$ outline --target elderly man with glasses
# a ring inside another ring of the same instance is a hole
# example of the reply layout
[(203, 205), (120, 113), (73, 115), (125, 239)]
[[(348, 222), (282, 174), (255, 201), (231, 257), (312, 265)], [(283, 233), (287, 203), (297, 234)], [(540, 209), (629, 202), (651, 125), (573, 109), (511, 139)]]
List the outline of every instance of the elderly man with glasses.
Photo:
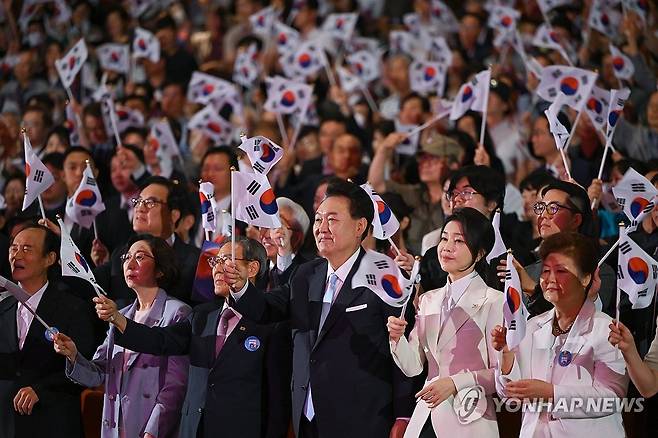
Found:
[(273, 397), (271, 386), (282, 378), (277, 373), (276, 363), (279, 359), (277, 349), (271, 345), (271, 326), (258, 325), (229, 305), (227, 298), (230, 292), (223, 267), (231, 263), (250, 283), (255, 283), (267, 273), (267, 255), (262, 245), (255, 240), (237, 236), (234, 255), (229, 241), (220, 248), (218, 255), (210, 258), (208, 263), (212, 266), (216, 300), (196, 306), (186, 320), (167, 327), (149, 327), (127, 319), (118, 311), (115, 303), (105, 298), (96, 299), (99, 317), (115, 325), (117, 344), (134, 351), (157, 355), (190, 355), (188, 388), (183, 406), (179, 434), (180, 438), (211, 437), (221, 436), (252, 438), (286, 436), (289, 424), (290, 406)]
[[(170, 295), (191, 305), (191, 292), (199, 256), (199, 249), (177, 238), (174, 232), (176, 225), (181, 217), (181, 210), (185, 194), (182, 187), (162, 177), (151, 177), (145, 181), (138, 197), (132, 199), (133, 209), (132, 226), (134, 233), (146, 233), (166, 240), (175, 252), (177, 264), (180, 270), (180, 276), (177, 282), (167, 291)], [(108, 293), (111, 298), (123, 304), (128, 304), (133, 301), (135, 297), (134, 293), (125, 283), (120, 256), (124, 253), (123, 248), (119, 247), (112, 252), (108, 262), (97, 267), (94, 271), (97, 280)]]

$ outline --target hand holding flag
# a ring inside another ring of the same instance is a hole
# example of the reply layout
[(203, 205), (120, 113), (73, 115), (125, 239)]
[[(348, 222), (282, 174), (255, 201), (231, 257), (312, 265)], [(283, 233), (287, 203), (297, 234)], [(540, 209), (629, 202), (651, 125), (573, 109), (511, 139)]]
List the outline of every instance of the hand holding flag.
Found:
[(388, 305), (396, 307), (400, 307), (404, 306), (408, 298), (413, 290), (414, 280), (405, 278), (393, 259), (383, 254), (371, 250), (367, 250), (360, 262), (359, 267), (352, 279), (351, 288), (365, 287), (369, 289), (373, 292)]

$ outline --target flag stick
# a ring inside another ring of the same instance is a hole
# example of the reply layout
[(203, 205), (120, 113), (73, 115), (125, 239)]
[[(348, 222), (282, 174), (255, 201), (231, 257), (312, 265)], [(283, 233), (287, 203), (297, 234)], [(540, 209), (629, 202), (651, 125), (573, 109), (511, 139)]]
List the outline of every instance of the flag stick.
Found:
[[(621, 289), (619, 284), (617, 282), (616, 301), (616, 307), (615, 320), (616, 318), (615, 324), (617, 328), (619, 327), (620, 311), (620, 307)], [(623, 222), (619, 222), (619, 230), (620, 239), (617, 240), (617, 245), (621, 239), (621, 235), (624, 231), (625, 226)], [(619, 356), (619, 346), (617, 343), (616, 348), (616, 352), (615, 354), (617, 359)], [(620, 268), (618, 266), (618, 271)]]
[(235, 167), (231, 167), (231, 219), (232, 223), (231, 236), (231, 254), (232, 262), (235, 262), (235, 210), (234, 189), (234, 174), (236, 171)]
[(44, 326), (47, 330), (49, 332), (55, 328), (50, 326), (32, 309), (32, 307), (31, 306), (26, 303), (28, 302), (22, 302), (21, 304), (33, 315), (35, 319)]
[[(410, 279), (412, 280), (414, 284), (413, 288), (414, 288), (413, 292), (409, 294), (409, 296), (403, 305), (401, 310), (400, 317), (402, 319), (404, 319), (404, 314), (405, 316), (407, 306), (409, 301), (412, 300), (415, 295), (418, 291), (418, 275), (416, 275), (415, 278)], [(423, 259), (419, 256), (415, 256), (415, 263), (420, 263), (421, 259)], [(412, 269), (412, 274), (413, 272), (413, 267)]]
[(293, 136), (289, 145), (289, 149), (292, 151), (293, 150), (304, 122), (305, 122), (307, 113), (308, 111), (308, 106), (301, 114), (293, 132)]
[(435, 116), (427, 122), (415, 128), (407, 133), (406, 132), (405, 138), (408, 138), (422, 131), (436, 122), (442, 118), (441, 116)]
[(121, 141), (119, 133), (116, 119), (116, 115), (113, 101), (111, 98), (105, 100), (105, 104), (109, 106), (109, 113), (113, 131), (114, 133), (116, 144), (118, 147), (121, 143)]
[(282, 116), (280, 113), (276, 113), (276, 118), (278, 127), (281, 134), (282, 140), (283, 140), (285, 144), (289, 145), (289, 140), (285, 127)]
[(609, 257), (619, 244), (619, 240), (621, 239), (617, 239), (617, 240), (610, 248), (601, 258), (597, 265), (597, 267), (603, 266), (602, 265), (607, 257)]
[[(606, 142), (602, 159), (598, 173), (597, 178), (599, 181), (602, 177), (604, 167), (608, 152), (609, 148), (609, 142)], [(595, 207), (597, 203), (598, 199), (594, 198), (592, 201), (591, 206), (592, 211)]]
[(573, 137), (574, 137), (575, 131), (576, 128), (579, 123), (583, 111), (581, 110), (580, 112), (579, 110), (575, 120), (573, 125), (572, 125), (570, 133), (566, 143), (563, 149), (565, 150), (568, 149)]
[(566, 156), (563, 148), (558, 148), (562, 159), (565, 170), (570, 181), (572, 179), (572, 175), (571, 175)]
[(40, 193), (37, 197), (42, 217), (45, 220), (47, 220), (43, 203)]
[[(486, 88), (486, 94), (484, 103), (483, 107), (483, 111), (480, 132), (480, 144), (484, 146), (484, 140), (486, 127), (486, 123), (488, 106), (488, 102), (490, 90), (490, 82)], [(489, 81), (491, 81), (491, 64), (488, 68), (489, 72)]]
[(387, 239), (393, 248), (394, 248), (398, 255), (401, 255), (401, 252), (397, 246), (394, 242), (391, 237), (387, 237), (389, 238)]
[[(20, 286), (1, 276), (0, 277), (0, 285), (9, 291), (9, 293), (16, 297), (16, 298), (34, 317), (40, 323), (49, 331), (56, 330), (54, 327), (52, 327), (45, 322), (26, 301), (20, 300), (14, 293), (20, 292), (26, 297), (32, 296)], [(18, 289), (18, 291), (12, 292), (12, 289)]]
[(336, 87), (337, 85), (336, 79), (326, 59), (323, 60), (323, 65), (329, 81), (331, 87)]
[(209, 230), (205, 230), (205, 240), (207, 241), (211, 241), (210, 231)]
[(94, 217), (93, 222), (94, 223), (92, 223), (94, 231), (94, 236), (97, 241), (99, 239), (98, 235), (98, 231), (96, 221)]
[(377, 105), (375, 101), (366, 84), (361, 84), (361, 86), (360, 87), (368, 105), (373, 113), (379, 112), (378, 106)]

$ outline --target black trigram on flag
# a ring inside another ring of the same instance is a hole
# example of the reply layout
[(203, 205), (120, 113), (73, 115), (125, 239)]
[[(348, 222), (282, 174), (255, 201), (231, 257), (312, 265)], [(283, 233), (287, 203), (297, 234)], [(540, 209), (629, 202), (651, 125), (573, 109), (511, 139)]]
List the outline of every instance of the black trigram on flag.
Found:
[(562, 71), (559, 69), (555, 69), (551, 75), (554, 78), (552, 79), (557, 79), (563, 75)]
[(261, 187), (261, 186), (257, 181), (253, 180), (252, 181), (247, 187), (247, 191), (252, 195), (255, 195), (259, 190)]
[(554, 99), (557, 95), (557, 91), (555, 87), (552, 87), (548, 89), (547, 92), (550, 98)]
[(505, 279), (506, 281), (510, 281), (512, 278), (511, 274), (511, 270), (509, 269), (508, 268), (505, 272)]
[(36, 169), (33, 178), (34, 181), (38, 183), (41, 183), (43, 179), (44, 175), (44, 171), (40, 169)]
[(384, 260), (377, 260), (379, 261), (375, 261), (374, 263), (377, 268), (381, 270), (383, 269), (387, 269), (389, 266), (388, 262)]
[(72, 262), (68, 262), (67, 265), (74, 273), (78, 274), (80, 273), (80, 269), (71, 261)]
[(516, 330), (517, 328), (516, 320), (515, 319), (511, 321), (510, 321), (509, 325), (508, 330)]
[(265, 169), (265, 168), (261, 163), (257, 161), (257, 162), (252, 165), (254, 166), (252, 166), (254, 170), (260, 173), (263, 173)]
[(622, 243), (619, 248), (620, 250), (624, 255), (631, 251), (632, 249), (631, 245), (626, 241)]
[(369, 285), (374, 286), (378, 285), (377, 284), (376, 277), (374, 274), (366, 274), (366, 281)]
[(260, 144), (262, 141), (263, 140), (259, 138), (254, 141), (254, 148), (253, 146), (254, 151), (259, 152), (260, 152), (261, 148), (260, 149)]
[(644, 192), (645, 190), (645, 185), (643, 182), (640, 182), (636, 183), (631, 183), (631, 188), (632, 192)]
[(658, 265), (652, 264), (652, 275), (654, 280), (658, 278)]
[(95, 178), (91, 177), (87, 177), (86, 182), (86, 184), (92, 186), (96, 186)]
[(623, 280), (624, 278), (624, 274), (621, 265), (618, 265), (617, 270), (617, 274), (618, 280)]
[(92, 211), (87, 209), (84, 209), (80, 211), (81, 216), (89, 216), (93, 215)]
[(477, 86), (478, 82), (477, 77), (476, 75), (471, 81), (471, 83), (474, 87)]
[(616, 198), (616, 201), (618, 205), (622, 208), (624, 208), (626, 200), (624, 199), (626, 198)]
[(625, 100), (621, 98), (617, 98), (617, 106), (619, 107), (623, 107), (625, 102)]
[(638, 298), (642, 298), (648, 295), (648, 289), (646, 288), (638, 292)]
[(254, 220), (260, 217), (256, 209), (253, 205), (250, 205), (245, 208), (245, 209), (247, 213), (251, 220)]

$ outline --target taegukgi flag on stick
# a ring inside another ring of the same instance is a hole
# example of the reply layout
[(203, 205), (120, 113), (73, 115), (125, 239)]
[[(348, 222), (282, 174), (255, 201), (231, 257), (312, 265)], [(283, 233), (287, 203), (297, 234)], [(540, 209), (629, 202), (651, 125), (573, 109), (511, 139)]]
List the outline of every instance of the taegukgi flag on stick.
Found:
[(158, 159), (160, 170), (160, 175), (169, 178), (173, 172), (177, 159), (182, 162), (179, 148), (169, 123), (168, 119), (163, 119), (152, 126), (149, 136), (147, 140), (150, 147), (155, 150), (155, 154)]
[(202, 225), (205, 231), (215, 232), (217, 228), (217, 209), (216, 200), (214, 196), (214, 185), (210, 182), (201, 182), (199, 186), (199, 194), (201, 209)]
[(612, 190), (618, 204), (622, 209), (626, 216), (631, 222), (626, 229), (627, 232), (634, 231), (648, 213), (652, 211), (656, 197), (658, 197), (658, 189), (646, 178), (634, 169), (630, 167), (622, 178)]
[(275, 195), (266, 176), (256, 173), (249, 173), (237, 171), (231, 171), (232, 182), (231, 187), (232, 197), (231, 201), (235, 216), (234, 219), (243, 221), (251, 225), (268, 228), (281, 228), (281, 223)]
[(606, 123), (606, 119), (609, 109), (609, 103), (610, 92), (597, 86), (594, 86), (590, 95), (584, 107), (583, 106), (585, 112), (588, 116), (597, 130), (604, 130)]
[(130, 69), (129, 46), (128, 44), (107, 43), (97, 47), (96, 52), (97, 56), (102, 69), (119, 73), (127, 74)]
[(490, 263), (492, 259), (499, 257), (507, 251), (507, 249), (500, 233), (500, 218), (501, 214), (499, 209), (496, 211), (492, 220), (492, 224), (494, 232), (495, 239), (494, 244), (490, 252), (486, 257), (487, 263)]
[(241, 136), (241, 143), (238, 148), (245, 152), (249, 158), (255, 172), (266, 175), (283, 156), (284, 151), (282, 147), (263, 136), (257, 136), (249, 138), (245, 136)]
[(368, 182), (360, 186), (368, 195), (372, 201), (374, 209), (373, 226), (373, 236), (377, 239), (384, 240), (389, 238), (395, 234), (398, 230), (400, 225), (397, 219), (390, 208), (377, 192), (373, 188)]
[(368, 288), (387, 304), (396, 307), (402, 307), (413, 290), (414, 281), (405, 277), (393, 259), (384, 254), (367, 249), (365, 254), (362, 258), (358, 269), (352, 279), (352, 288), (364, 287)]
[(526, 328), (527, 312), (521, 296), (522, 290), (521, 284), (518, 273), (513, 264), (513, 257), (511, 251), (507, 251), (506, 272), (504, 287), (505, 299), (503, 308), (504, 324), (507, 330), (506, 339), (508, 348), (512, 349), (519, 345), (525, 336)]
[(154, 63), (160, 62), (160, 43), (157, 37), (152, 33), (140, 27), (136, 27), (132, 47), (132, 56), (135, 58), (145, 58)]
[(98, 295), (105, 293), (96, 280), (91, 268), (87, 262), (71, 237), (69, 232), (66, 226), (60, 217), (57, 218), (61, 233), (60, 249), (61, 267), (62, 276), (70, 276), (84, 279), (92, 285)]
[(543, 99), (552, 102), (556, 99), (560, 92), (566, 96), (565, 104), (578, 111), (580, 111), (590, 95), (597, 77), (597, 73), (579, 68), (560, 65), (553, 65), (542, 68), (541, 73), (540, 82), (536, 91), (537, 95)]
[(608, 108), (607, 121), (608, 123), (606, 133), (606, 141), (611, 144), (614, 134), (616, 128), (620, 118), (623, 116), (623, 109), (626, 101), (630, 95), (630, 91), (627, 87), (622, 89), (614, 89), (610, 90), (610, 103)]
[(612, 61), (613, 71), (615, 75), (618, 79), (631, 80), (635, 72), (634, 65), (631, 59), (616, 47), (610, 43), (609, 48), (612, 57)]
[(561, 91), (556, 98), (544, 112), (547, 118), (549, 125), (549, 129), (555, 139), (556, 147), (560, 150), (564, 149), (570, 135), (569, 131), (566, 128), (558, 119), (558, 115), (566, 102), (566, 96)]
[(460, 88), (453, 102), (453, 106), (450, 115), (450, 120), (457, 120), (469, 110), (484, 112), (486, 108), (488, 92), (490, 82), (491, 70), (487, 69), (480, 72), (469, 81), (463, 84)]
[(89, 162), (87, 161), (86, 167), (83, 173), (82, 179), (78, 187), (66, 204), (66, 215), (76, 223), (85, 228), (89, 229), (93, 223), (97, 215), (105, 210), (105, 206), (102, 200), (101, 194)]
[(617, 274), (618, 278), (617, 287), (628, 294), (633, 309), (646, 308), (652, 303), (654, 295), (658, 286), (658, 262), (650, 256), (636, 243), (629, 237), (628, 233), (622, 232), (620, 235)]
[(26, 187), (22, 210), (26, 210), (32, 203), (36, 199), (54, 183), (54, 179), (53, 175), (33, 151), (27, 132), (23, 132), (24, 143), (25, 163)]
[(63, 58), (55, 60), (55, 66), (61, 81), (65, 88), (70, 88), (75, 79), (76, 76), (88, 58), (88, 51), (84, 40), (82, 37), (66, 54)]

